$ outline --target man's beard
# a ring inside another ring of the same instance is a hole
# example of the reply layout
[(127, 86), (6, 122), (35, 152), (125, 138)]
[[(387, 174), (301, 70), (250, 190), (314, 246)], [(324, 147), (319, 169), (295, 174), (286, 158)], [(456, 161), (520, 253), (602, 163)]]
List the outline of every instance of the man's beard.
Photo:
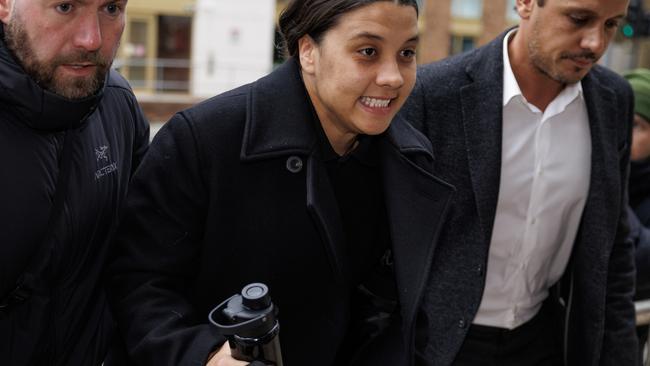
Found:
[[(98, 51), (89, 52), (82, 50), (67, 54), (60, 54), (48, 62), (44, 62), (38, 59), (21, 20), (14, 13), (9, 23), (5, 25), (5, 42), (8, 48), (12, 52), (27, 74), (42, 88), (68, 99), (81, 99), (92, 95), (102, 88), (112, 61), (103, 58)], [(95, 73), (88, 77), (63, 77), (56, 75), (57, 66), (77, 63), (91, 63), (96, 66)]]
[[(528, 44), (528, 50), (530, 61), (533, 67), (540, 73), (555, 81), (565, 85), (580, 82), (586, 73), (584, 69), (574, 67), (575, 74), (568, 73), (564, 73), (560, 70), (553, 68), (554, 60), (548, 55), (543, 54), (541, 47), (541, 42), (538, 36), (540, 33), (539, 25), (536, 21), (533, 26), (530, 40)], [(576, 53), (564, 52), (560, 54), (560, 60), (569, 59), (588, 59), (594, 64), (598, 61), (599, 57), (592, 52), (586, 50)]]

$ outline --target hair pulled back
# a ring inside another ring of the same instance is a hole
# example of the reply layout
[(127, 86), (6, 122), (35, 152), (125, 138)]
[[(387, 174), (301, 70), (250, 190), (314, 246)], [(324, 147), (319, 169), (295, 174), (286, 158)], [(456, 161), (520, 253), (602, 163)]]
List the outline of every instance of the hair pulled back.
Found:
[(390, 1), (396, 4), (407, 6), (412, 6), (418, 11), (417, 0), (291, 0), (287, 7), (282, 13), (279, 19), (279, 27), (283, 42), (281, 46), (286, 57), (290, 57), (295, 56), (298, 52), (298, 43), (299, 39), (308, 34), (316, 43), (320, 43), (325, 33), (337, 24), (341, 16), (358, 8), (380, 1)]

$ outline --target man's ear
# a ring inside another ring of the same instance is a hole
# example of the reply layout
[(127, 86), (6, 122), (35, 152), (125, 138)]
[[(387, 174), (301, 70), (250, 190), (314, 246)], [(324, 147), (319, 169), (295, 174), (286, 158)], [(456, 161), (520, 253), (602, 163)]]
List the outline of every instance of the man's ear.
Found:
[(301, 67), (303, 72), (309, 74), (313, 74), (315, 70), (315, 62), (317, 57), (318, 49), (316, 42), (309, 35), (305, 35), (298, 40), (298, 54)]
[(522, 19), (528, 19), (537, 0), (516, 0), (516, 4), (515, 7), (517, 12)]
[(12, 8), (14, 5), (14, 0), (0, 0), (0, 22), (5, 23), (3, 24), (8, 24), (9, 21), (12, 13)]

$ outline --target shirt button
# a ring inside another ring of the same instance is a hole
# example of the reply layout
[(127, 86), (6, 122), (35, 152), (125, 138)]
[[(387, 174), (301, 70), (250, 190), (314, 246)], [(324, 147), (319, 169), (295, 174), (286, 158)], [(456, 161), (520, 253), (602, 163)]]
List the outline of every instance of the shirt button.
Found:
[(292, 156), (288, 158), (286, 162), (286, 169), (292, 173), (297, 173), (301, 171), (303, 167), (303, 162), (301, 158), (296, 156)]

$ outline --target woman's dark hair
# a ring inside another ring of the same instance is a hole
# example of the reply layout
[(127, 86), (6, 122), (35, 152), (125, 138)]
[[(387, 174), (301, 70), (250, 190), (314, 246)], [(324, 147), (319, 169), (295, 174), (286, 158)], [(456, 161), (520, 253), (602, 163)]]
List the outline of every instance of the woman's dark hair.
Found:
[(380, 1), (390, 1), (400, 5), (413, 6), (418, 13), (418, 6), (416, 0), (291, 0), (287, 7), (280, 16), (279, 21), (279, 29), (283, 39), (283, 43), (279, 46), (283, 48), (286, 57), (291, 57), (297, 55), (298, 51), (298, 42), (301, 37), (308, 35), (317, 43), (320, 43), (325, 33), (330, 29), (336, 25), (340, 17), (346, 13), (361, 7), (367, 5)]

